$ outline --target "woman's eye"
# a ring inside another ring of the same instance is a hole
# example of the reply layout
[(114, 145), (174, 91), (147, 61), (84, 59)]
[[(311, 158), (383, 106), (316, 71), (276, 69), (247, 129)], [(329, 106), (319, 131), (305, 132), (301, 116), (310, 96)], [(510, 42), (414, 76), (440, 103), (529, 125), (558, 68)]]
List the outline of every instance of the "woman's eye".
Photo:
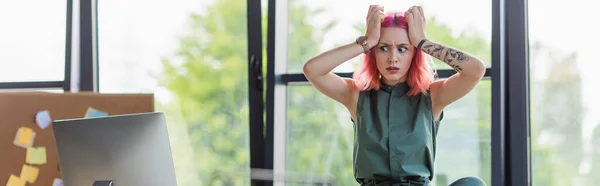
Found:
[(401, 53), (407, 51), (408, 49), (404, 47), (399, 47), (398, 51), (399, 49), (399, 53), (400, 51)]
[(382, 46), (381, 45), (380, 50), (384, 52), (388, 50), (388, 47), (386, 46)]

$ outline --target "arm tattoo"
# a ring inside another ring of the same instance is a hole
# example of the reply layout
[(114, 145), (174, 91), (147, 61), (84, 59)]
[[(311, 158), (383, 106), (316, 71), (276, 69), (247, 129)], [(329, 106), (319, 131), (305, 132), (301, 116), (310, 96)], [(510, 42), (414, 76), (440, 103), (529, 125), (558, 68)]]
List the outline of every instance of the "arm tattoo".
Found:
[(445, 47), (441, 45), (428, 44), (423, 47), (423, 50), (427, 53), (437, 58), (440, 58), (443, 50), (445, 49)]
[(452, 48), (446, 47), (442, 45), (435, 43), (429, 43), (422, 47), (423, 51), (432, 56), (444, 62), (453, 68), (458, 71), (463, 70), (458, 63), (462, 63), (470, 59), (470, 57), (466, 54), (462, 52)]

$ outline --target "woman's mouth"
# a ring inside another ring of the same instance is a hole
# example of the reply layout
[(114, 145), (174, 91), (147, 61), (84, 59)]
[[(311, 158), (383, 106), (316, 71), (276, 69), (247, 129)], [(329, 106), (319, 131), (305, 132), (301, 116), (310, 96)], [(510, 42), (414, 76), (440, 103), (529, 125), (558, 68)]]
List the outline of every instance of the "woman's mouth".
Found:
[(386, 70), (391, 73), (395, 73), (399, 71), (399, 68), (397, 67), (392, 67), (394, 66), (390, 67), (387, 67)]

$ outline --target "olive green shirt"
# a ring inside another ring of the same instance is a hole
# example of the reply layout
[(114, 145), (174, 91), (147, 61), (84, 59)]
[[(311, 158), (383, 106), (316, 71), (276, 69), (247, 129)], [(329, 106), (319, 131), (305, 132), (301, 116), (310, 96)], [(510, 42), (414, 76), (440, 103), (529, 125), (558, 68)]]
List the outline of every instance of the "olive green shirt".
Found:
[(443, 113), (438, 121), (434, 121), (430, 94), (422, 94), (415, 96), (408, 96), (407, 94), (410, 88), (406, 82), (399, 83), (393, 86), (387, 85), (382, 82), (381, 89), (360, 92), (357, 105), (356, 121), (353, 120), (355, 141), (353, 150), (354, 175), (358, 183), (362, 185), (376, 185), (382, 183), (427, 183), (432, 180), (434, 172), (434, 164), (436, 149), (436, 136)]

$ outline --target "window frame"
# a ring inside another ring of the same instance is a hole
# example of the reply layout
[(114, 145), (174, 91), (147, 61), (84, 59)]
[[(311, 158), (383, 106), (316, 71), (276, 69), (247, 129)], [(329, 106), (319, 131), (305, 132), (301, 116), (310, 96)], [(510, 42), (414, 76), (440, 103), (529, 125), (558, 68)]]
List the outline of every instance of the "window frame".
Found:
[[(530, 161), (529, 114), (529, 75), (527, 9), (527, 0), (492, 0), (492, 68), (486, 69), (485, 78), (492, 80), (492, 184), (496, 186), (509, 185), (531, 185)], [(266, 86), (263, 79), (262, 48), (261, 0), (247, 0), (248, 20), (248, 57), (250, 116), (250, 168), (272, 170), (274, 174), (285, 175), (287, 88), (288, 84), (308, 83), (302, 74), (287, 74), (287, 0), (268, 0), (267, 31)], [(81, 0), (78, 8), (79, 24), (72, 30), (73, 10), (73, 0), (67, 0), (67, 45), (65, 65), (65, 80), (53, 82), (18, 82), (0, 83), (0, 88), (40, 88), (61, 87), (66, 91), (87, 91), (98, 92), (97, 9), (97, 0)], [(274, 185), (273, 182), (256, 180), (251, 172), (253, 185)], [(441, 79), (454, 74), (453, 70), (438, 70)], [(351, 77), (351, 72), (336, 73), (345, 77)], [(79, 55), (79, 59), (72, 64), (71, 57)], [(72, 41), (72, 35), (79, 36), (77, 42)], [(77, 53), (72, 53), (71, 49), (77, 49)], [(79, 31), (75, 35), (70, 31)], [(265, 120), (262, 114), (266, 114)], [(71, 71), (72, 66), (75, 71)]]
[(8, 90), (31, 89), (48, 89), (59, 88), (66, 92), (70, 91), (72, 86), (71, 83), (71, 72), (72, 37), (72, 23), (73, 17), (72, 13), (73, 7), (73, 0), (66, 0), (66, 4), (67, 8), (65, 14), (66, 23), (65, 32), (66, 37), (65, 42), (65, 52), (64, 79), (61, 81), (22, 81), (4, 82), (0, 82), (0, 90)]
[[(487, 68), (484, 78), (492, 81), (492, 173), (492, 185), (531, 185), (529, 130), (529, 90), (528, 81), (529, 73), (527, 19), (527, 0), (492, 0), (492, 68)], [(293, 73), (287, 73), (287, 0), (268, 0), (267, 53), (267, 87), (266, 114), (265, 154), (273, 153), (272, 159), (268, 160), (275, 173), (285, 175), (287, 108), (287, 86), (291, 84), (303, 84), (308, 83), (303, 74)], [(439, 78), (446, 78), (457, 72), (453, 70), (438, 70)], [(343, 77), (351, 77), (351, 72), (337, 73)], [(251, 151), (255, 151), (255, 147), (251, 146)]]
[[(98, 92), (98, 73), (97, 36), (97, 0), (82, 0), (76, 1), (70, 0), (66, 0), (66, 4), (67, 8), (65, 14), (66, 23), (65, 34), (65, 52), (64, 79), (61, 81), (36, 81), (14, 82), (0, 82), (0, 90), (31, 89), (37, 89), (60, 88), (65, 92), (78, 92), (83, 91), (94, 92)], [(75, 23), (74, 20), (80, 20)]]

